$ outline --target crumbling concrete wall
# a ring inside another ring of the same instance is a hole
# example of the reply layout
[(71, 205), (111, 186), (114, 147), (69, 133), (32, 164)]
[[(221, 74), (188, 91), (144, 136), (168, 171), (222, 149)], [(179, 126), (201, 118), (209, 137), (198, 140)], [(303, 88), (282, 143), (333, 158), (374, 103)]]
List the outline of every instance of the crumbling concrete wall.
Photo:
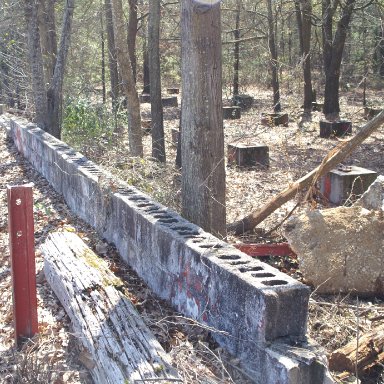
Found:
[(171, 302), (179, 311), (216, 329), (214, 335), (218, 342), (241, 360), (243, 368), (259, 383), (313, 384), (330, 382), (324, 363), (319, 357), (319, 351), (307, 344), (306, 336), (307, 309), (309, 297), (309, 288), (268, 265), (246, 255), (187, 221), (171, 210), (154, 201), (138, 190), (119, 181), (67, 145), (39, 129), (20, 120), (11, 120), (11, 134), (18, 149), (65, 199), (70, 208), (79, 216), (96, 228), (98, 232), (117, 247), (122, 257), (146, 282), (159, 296)]

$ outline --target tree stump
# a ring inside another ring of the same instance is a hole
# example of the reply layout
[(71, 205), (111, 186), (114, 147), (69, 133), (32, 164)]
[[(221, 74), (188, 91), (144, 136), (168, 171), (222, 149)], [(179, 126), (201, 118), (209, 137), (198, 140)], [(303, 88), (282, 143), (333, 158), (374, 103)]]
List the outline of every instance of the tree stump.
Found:
[(139, 99), (141, 103), (150, 103), (151, 101), (150, 94), (146, 94), (144, 93), (140, 95), (139, 94)]
[(223, 107), (223, 119), (240, 119), (241, 117), (241, 108), (238, 106), (232, 106), (230, 107)]
[(178, 129), (174, 128), (173, 127), (171, 131), (172, 139), (172, 144), (175, 146), (179, 145), (178, 144), (179, 139), (180, 135), (180, 133)]
[(173, 97), (163, 97), (162, 100), (162, 106), (165, 107), (177, 107), (178, 105), (178, 100), (176, 96), (171, 96)]
[(329, 121), (324, 120), (320, 121), (320, 137), (323, 138), (328, 138), (332, 136), (341, 137), (348, 135), (352, 133), (352, 125), (351, 121), (346, 120), (334, 121)]
[(233, 143), (227, 145), (227, 156), (229, 165), (236, 165), (240, 167), (255, 166), (260, 166), (260, 165), (268, 167), (269, 165), (269, 150), (268, 146), (263, 145), (255, 143)]
[(179, 88), (167, 88), (167, 93), (170, 94), (179, 94)]
[(270, 126), (281, 126), (287, 127), (288, 125), (289, 120), (288, 115), (287, 113), (283, 113), (279, 112), (281, 113), (262, 113), (261, 118), (261, 122), (263, 125)]
[(144, 134), (150, 134), (151, 132), (151, 119), (142, 119), (141, 122), (143, 133)]
[(51, 234), (42, 246), (42, 251), (44, 255), (44, 270), (47, 280), (71, 319), (76, 337), (81, 342), (84, 350), (82, 354), (87, 356), (87, 365), (95, 382), (100, 384), (115, 383), (156, 382), (164, 382), (168, 379), (173, 382), (182, 382), (178, 377), (177, 372), (171, 367), (169, 358), (151, 332), (144, 323), (133, 305), (123, 293), (123, 282), (110, 271), (106, 262), (91, 251), (75, 233), (62, 232)]
[(241, 109), (246, 110), (250, 109), (252, 107), (254, 100), (254, 99), (252, 96), (244, 94), (240, 94), (242, 95), (238, 95), (234, 96), (233, 101), (233, 102), (235, 106), (239, 106)]
[(2, 104), (0, 104), (0, 115), (4, 114), (4, 105)]
[(371, 119), (380, 113), (382, 109), (370, 107), (364, 107), (364, 117), (366, 120), (370, 120)]

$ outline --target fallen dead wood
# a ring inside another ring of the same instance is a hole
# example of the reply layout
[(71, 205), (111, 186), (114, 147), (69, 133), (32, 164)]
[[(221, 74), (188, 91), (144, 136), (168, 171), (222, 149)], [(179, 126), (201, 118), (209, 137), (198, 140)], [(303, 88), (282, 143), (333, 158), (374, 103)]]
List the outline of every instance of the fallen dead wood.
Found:
[(357, 371), (359, 375), (368, 374), (371, 369), (384, 363), (384, 325), (383, 325), (363, 335), (357, 339), (353, 340), (343, 347), (331, 353), (329, 360), (329, 366), (331, 370), (342, 372), (343, 371), (347, 371), (353, 373)]
[(374, 132), (378, 128), (384, 123), (384, 110), (362, 127), (357, 134), (350, 139), (342, 142), (330, 151), (319, 166), (292, 184), (284, 190), (275, 196), (267, 203), (263, 206), (242, 219), (227, 225), (227, 231), (232, 232), (238, 235), (251, 230), (254, 228), (280, 207), (294, 197), (301, 191), (314, 185), (319, 178), (332, 169), (345, 159), (349, 154)]
[(122, 283), (108, 268), (106, 262), (94, 254), (75, 233), (64, 232), (51, 234), (41, 248), (45, 257), (44, 266), (44, 272), (49, 283), (71, 319), (75, 334), (85, 350), (80, 354), (80, 359), (87, 367), (96, 383), (175, 382), (182, 382), (171, 365), (168, 357), (154, 336), (144, 323), (134, 307), (125, 295), (117, 289), (122, 287)]

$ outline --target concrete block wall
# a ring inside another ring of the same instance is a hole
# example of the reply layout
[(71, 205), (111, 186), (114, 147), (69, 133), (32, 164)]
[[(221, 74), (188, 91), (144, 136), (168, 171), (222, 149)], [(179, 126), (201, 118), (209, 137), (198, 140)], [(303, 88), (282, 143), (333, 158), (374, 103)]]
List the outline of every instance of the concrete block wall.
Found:
[(307, 310), (310, 291), (308, 287), (268, 265), (250, 257), (224, 242), (219, 240), (152, 199), (135, 188), (115, 179), (108, 173), (61, 141), (54, 138), (33, 125), (15, 119), (10, 121), (11, 135), (18, 149), (64, 198), (69, 206), (75, 213), (94, 227), (107, 240), (115, 244), (123, 258), (161, 298), (168, 300), (182, 313), (216, 329), (214, 336), (220, 344), (241, 360), (243, 368), (254, 377), (256, 383), (268, 383), (313, 384), (329, 382), (324, 361), (319, 358), (319, 350), (307, 343), (306, 335)]

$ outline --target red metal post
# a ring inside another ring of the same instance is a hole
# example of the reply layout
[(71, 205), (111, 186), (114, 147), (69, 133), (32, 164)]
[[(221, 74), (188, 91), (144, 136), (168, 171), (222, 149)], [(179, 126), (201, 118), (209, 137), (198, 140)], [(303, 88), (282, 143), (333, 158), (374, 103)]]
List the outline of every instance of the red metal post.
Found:
[(13, 307), (15, 334), (16, 342), (18, 346), (22, 342), (23, 338), (30, 338), (38, 332), (36, 283), (34, 241), (33, 200), (32, 185), (26, 185), (24, 186), (7, 186), (8, 206), (8, 220), (12, 274), (13, 292)]

